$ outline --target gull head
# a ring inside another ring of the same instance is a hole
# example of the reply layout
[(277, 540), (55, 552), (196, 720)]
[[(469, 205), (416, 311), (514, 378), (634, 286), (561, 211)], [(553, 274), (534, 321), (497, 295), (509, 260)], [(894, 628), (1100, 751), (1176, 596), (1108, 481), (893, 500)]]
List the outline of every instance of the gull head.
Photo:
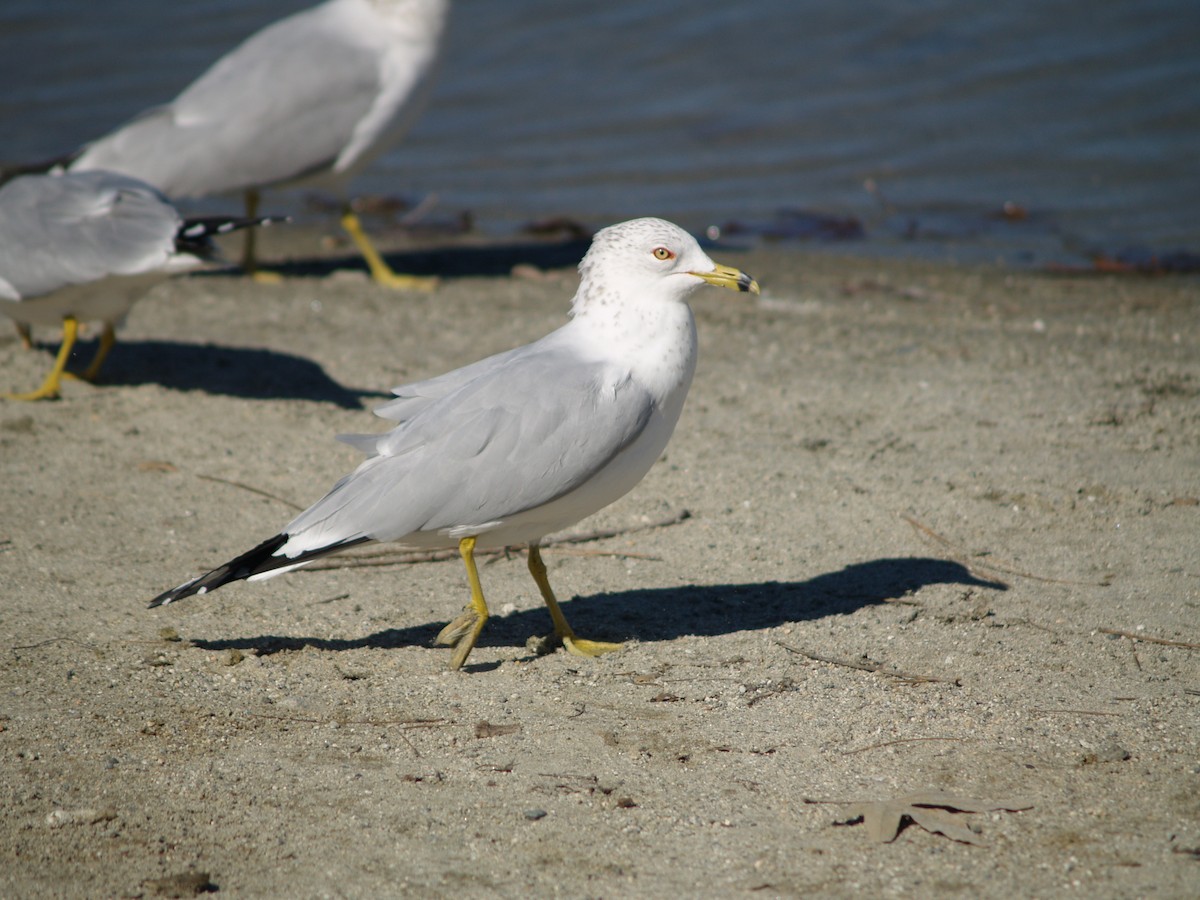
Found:
[(674, 224), (658, 218), (639, 218), (607, 227), (596, 233), (591, 246), (579, 266), (581, 282), (573, 308), (576, 314), (594, 306), (601, 307), (624, 301), (642, 304), (655, 302), (682, 303), (693, 290), (705, 283), (740, 291), (758, 293), (760, 288), (754, 279), (735, 268), (718, 264), (709, 258), (692, 236)]

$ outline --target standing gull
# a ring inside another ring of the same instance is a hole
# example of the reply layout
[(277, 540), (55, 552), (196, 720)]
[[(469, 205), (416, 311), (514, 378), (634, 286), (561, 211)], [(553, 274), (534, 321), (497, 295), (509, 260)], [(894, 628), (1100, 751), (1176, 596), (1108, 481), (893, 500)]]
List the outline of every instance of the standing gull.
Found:
[(580, 266), (581, 281), (566, 325), (537, 341), (437, 377), (393, 390), (398, 397), (375, 411), (398, 425), (384, 434), (340, 436), (367, 454), (366, 460), (275, 536), (234, 559), (153, 599), (151, 608), (210, 591), (232, 581), (265, 579), (366, 541), (387, 541), (418, 549), (457, 547), (466, 565), (471, 602), (438, 636), (438, 642), (457, 647), (450, 663), (456, 670), (466, 661), (489, 615), (474, 560), (475, 548), (529, 544), (528, 567), (548, 607), (556, 634), (570, 652), (591, 657), (620, 646), (576, 637), (559, 608), (539, 552), (539, 541), (614, 502), (637, 484), (663, 452), (681, 412), (696, 362), (696, 329), (686, 297), (703, 283), (757, 293), (758, 283), (737, 269), (715, 264), (690, 235), (667, 221), (645, 217), (598, 231)]
[[(173, 199), (244, 191), (247, 217), (255, 216), (261, 189), (301, 183), (323, 183), (343, 194), (350, 178), (399, 140), (414, 121), (430, 89), (450, 0), (329, 0), (267, 26), (224, 56), (170, 103), (146, 111), (120, 128), (84, 147), (69, 165), (72, 172), (100, 168), (126, 173), (151, 183)], [(433, 280), (394, 274), (371, 244), (350, 204), (343, 204), (342, 223), (367, 262), (375, 281), (391, 287), (429, 288)], [(252, 229), (247, 235), (243, 266), (252, 273), (256, 265)]]
[(101, 321), (104, 327), (96, 354), (82, 378), (94, 380), (115, 341), (115, 328), (144, 293), (169, 274), (191, 268), (217, 255), (210, 236), (273, 220), (211, 217), (185, 220), (156, 188), (128, 176), (102, 171), (18, 177), (0, 187), (0, 313), (14, 320), (25, 343), (30, 344), (30, 326), (63, 326), (63, 340), (53, 368), (39, 389), (9, 398), (29, 400), (57, 398), (81, 321)]

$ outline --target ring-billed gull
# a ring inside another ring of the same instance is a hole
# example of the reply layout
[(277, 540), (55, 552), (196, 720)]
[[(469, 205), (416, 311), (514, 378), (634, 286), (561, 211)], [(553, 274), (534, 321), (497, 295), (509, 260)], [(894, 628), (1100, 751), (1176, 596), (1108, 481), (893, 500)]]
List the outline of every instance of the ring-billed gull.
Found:
[(274, 220), (268, 218), (248, 219), (212, 217), (184, 220), (161, 193), (149, 185), (119, 173), (95, 172), (21, 176), (0, 187), (0, 313), (14, 320), (23, 339), (29, 345), (32, 325), (63, 327), (63, 339), (54, 366), (40, 388), (28, 393), (7, 395), (16, 399), (37, 400), (57, 397), (81, 321), (102, 321), (103, 329), (96, 355), (82, 377), (88, 380), (95, 378), (115, 341), (115, 330), (136, 300), (167, 275), (196, 266), (217, 255), (210, 236)]
[[(350, 178), (401, 138), (414, 121), (430, 89), (450, 0), (330, 0), (269, 25), (223, 56), (170, 103), (146, 111), (118, 129), (84, 147), (69, 166), (73, 172), (99, 168), (126, 173), (154, 185), (173, 199), (244, 191), (247, 217), (256, 215), (261, 189), (317, 181), (343, 193)], [(433, 280), (394, 274), (375, 250), (349, 204), (344, 204), (342, 223), (367, 262), (376, 282), (390, 286), (428, 288)], [(247, 232), (243, 267), (254, 272), (253, 230)]]
[(366, 453), (368, 458), (280, 532), (244, 554), (153, 599), (151, 608), (210, 591), (237, 579), (265, 579), (366, 541), (396, 542), (411, 548), (457, 547), (467, 567), (471, 604), (439, 634), (439, 642), (457, 646), (450, 665), (461, 668), (489, 616), (474, 560), (475, 548), (529, 545), (528, 567), (552, 616), (555, 632), (571, 653), (597, 655), (620, 646), (578, 638), (566, 622), (547, 579), (538, 546), (543, 536), (568, 526), (610, 504), (635, 487), (664, 450), (680, 414), (696, 363), (696, 329), (686, 297), (702, 283), (758, 293), (758, 283), (737, 269), (715, 264), (688, 233), (662, 219), (644, 218), (599, 230), (579, 267), (581, 280), (567, 324), (538, 341), (434, 378), (395, 389), (396, 398), (375, 411), (398, 425), (387, 433), (340, 437)]

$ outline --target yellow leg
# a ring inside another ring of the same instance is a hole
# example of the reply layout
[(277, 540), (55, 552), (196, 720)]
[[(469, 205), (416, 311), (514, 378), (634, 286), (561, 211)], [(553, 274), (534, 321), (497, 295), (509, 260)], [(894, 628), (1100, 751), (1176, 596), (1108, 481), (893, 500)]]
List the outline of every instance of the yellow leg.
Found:
[(367, 236), (356, 213), (348, 205), (343, 211), (341, 223), (354, 242), (367, 264), (373, 279), (379, 285), (391, 288), (429, 291), (434, 289), (439, 281), (435, 278), (400, 274), (395, 273), (384, 261)]
[(104, 323), (97, 350), (90, 364), (81, 377), (85, 380), (90, 382), (96, 379), (103, 364), (116, 342), (115, 331), (112, 325), (108, 322)]
[(569, 652), (575, 655), (593, 657), (620, 649), (622, 645), (618, 643), (595, 641), (578, 638), (570, 627), (561, 610), (548, 580), (546, 568), (540, 554), (539, 546), (531, 543), (528, 554), (528, 568), (537, 585), (548, 608), (553, 622), (556, 634)]
[(473, 648), (490, 614), (484, 598), (474, 558), (475, 537), (468, 537), (459, 541), (459, 551), (466, 566), (471, 593), (471, 601), (461, 614), (443, 628), (436, 639), (437, 643), (456, 647), (451, 660), (451, 668), (456, 670), (462, 667)]
[[(256, 252), (256, 243), (257, 227), (249, 227), (244, 229), (242, 267), (246, 274), (258, 283), (269, 284), (281, 283), (283, 279), (278, 273), (258, 269)], [(248, 189), (245, 193), (244, 198), (245, 214), (247, 218), (253, 218), (257, 216), (260, 202), (260, 193), (254, 189)]]
[(57, 399), (60, 395), (60, 387), (67, 363), (77, 338), (78, 330), (77, 320), (71, 315), (63, 319), (63, 338), (53, 368), (39, 388), (27, 393), (15, 393), (5, 395), (11, 399), (31, 401), (46, 399)]

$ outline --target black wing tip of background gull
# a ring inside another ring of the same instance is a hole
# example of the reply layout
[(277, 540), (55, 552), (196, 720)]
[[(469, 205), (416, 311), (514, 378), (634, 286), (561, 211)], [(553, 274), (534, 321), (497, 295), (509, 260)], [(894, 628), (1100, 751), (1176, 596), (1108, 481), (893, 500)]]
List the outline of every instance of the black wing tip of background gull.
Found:
[(237, 217), (232, 216), (209, 216), (205, 217), (192, 217), (185, 220), (176, 233), (175, 241), (176, 249), (201, 255), (212, 249), (211, 238), (251, 227), (261, 227), (290, 222), (291, 218), (286, 216)]
[(275, 554), (290, 539), (290, 535), (282, 533), (270, 538), (252, 549), (207, 573), (156, 596), (149, 604), (149, 608), (160, 607), (196, 594), (206, 593), (234, 581), (242, 580), (281, 568), (295, 566), (369, 540), (366, 536), (348, 539), (328, 546), (308, 551), (293, 557)]

